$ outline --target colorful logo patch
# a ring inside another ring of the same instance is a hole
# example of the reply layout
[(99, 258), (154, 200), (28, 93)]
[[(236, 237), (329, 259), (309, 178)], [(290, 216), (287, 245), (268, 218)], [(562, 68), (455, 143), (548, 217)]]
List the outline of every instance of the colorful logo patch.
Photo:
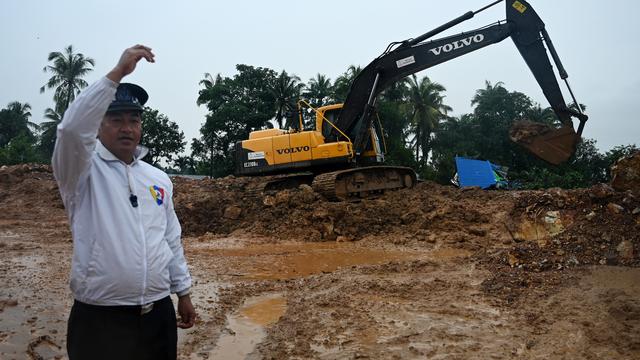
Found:
[(164, 198), (165, 194), (164, 189), (155, 185), (149, 187), (150, 192), (152, 196), (158, 205), (162, 205), (163, 203)]

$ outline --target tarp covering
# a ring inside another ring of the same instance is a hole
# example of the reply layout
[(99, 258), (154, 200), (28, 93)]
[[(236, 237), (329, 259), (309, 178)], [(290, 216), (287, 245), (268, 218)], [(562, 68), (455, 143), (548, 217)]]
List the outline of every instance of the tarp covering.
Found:
[(484, 189), (492, 187), (496, 187), (501, 180), (500, 176), (494, 171), (497, 166), (486, 160), (481, 160), (469, 159), (461, 157), (455, 157), (455, 160), (457, 169), (458, 183), (460, 187), (469, 187), (478, 186)]

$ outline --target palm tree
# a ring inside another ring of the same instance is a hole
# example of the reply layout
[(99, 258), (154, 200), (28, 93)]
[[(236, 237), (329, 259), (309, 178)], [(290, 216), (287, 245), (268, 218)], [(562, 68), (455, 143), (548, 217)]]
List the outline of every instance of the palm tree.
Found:
[(217, 87), (223, 86), (223, 80), (222, 75), (218, 73), (215, 78), (209, 73), (205, 73), (203, 79), (199, 83), (200, 86), (201, 84), (204, 88), (199, 91), (197, 100), (196, 101), (197, 105), (200, 106), (204, 104), (210, 105), (212, 99), (217, 97), (216, 93)]
[(91, 71), (91, 67), (95, 65), (94, 59), (86, 57), (80, 53), (74, 53), (72, 45), (69, 45), (64, 52), (51, 52), (48, 57), (48, 61), (53, 63), (53, 65), (48, 65), (43, 68), (44, 73), (50, 72), (54, 75), (40, 88), (40, 92), (44, 93), (45, 89), (55, 89), (54, 96), (54, 100), (56, 104), (55, 111), (61, 114), (65, 112), (69, 105), (80, 91), (82, 89), (88, 85), (86, 81), (81, 78)]
[(31, 106), (27, 103), (22, 103), (15, 101), (8, 104), (7, 108), (0, 110), (0, 146), (4, 146), (15, 137), (23, 134), (29, 138), (34, 138), (33, 130), (38, 130), (38, 125), (28, 120), (31, 116)]
[(504, 82), (498, 82), (493, 85), (489, 81), (485, 81), (485, 88), (477, 90), (471, 101), (471, 105), (475, 105), (474, 114), (479, 115), (487, 115), (493, 117), (498, 117), (497, 111), (505, 111), (508, 107), (503, 105), (509, 100), (509, 91), (503, 86)]
[(426, 76), (419, 81), (415, 74), (409, 79), (409, 96), (410, 100), (409, 107), (411, 112), (412, 130), (414, 134), (415, 155), (416, 161), (425, 166), (431, 149), (431, 138), (434, 131), (438, 126), (440, 120), (445, 119), (448, 111), (453, 109), (443, 103), (444, 97), (441, 93), (447, 90), (443, 85), (432, 81)]
[(318, 107), (323, 106), (332, 93), (332, 89), (331, 80), (326, 76), (321, 74), (317, 74), (315, 78), (310, 79), (305, 91), (303, 95), (306, 97), (313, 106)]
[(333, 89), (334, 91), (333, 98), (338, 102), (344, 102), (352, 84), (354, 80), (359, 74), (362, 70), (361, 66), (350, 65), (346, 72), (342, 75), (338, 77), (334, 83)]
[[(283, 119), (286, 118), (286, 113), (296, 108), (296, 103), (305, 84), (300, 83), (300, 78), (295, 75), (289, 76), (284, 69), (277, 78), (272, 88), (270, 89), (276, 101), (276, 111), (275, 118), (278, 123), (279, 128), (283, 128)], [(287, 126), (291, 126), (293, 124), (284, 124)]]
[(50, 158), (53, 152), (56, 140), (57, 134), (57, 128), (58, 124), (62, 121), (62, 114), (58, 112), (51, 108), (47, 108), (45, 111), (44, 117), (50, 120), (40, 124), (41, 135), (40, 136), (40, 149), (45, 158)]

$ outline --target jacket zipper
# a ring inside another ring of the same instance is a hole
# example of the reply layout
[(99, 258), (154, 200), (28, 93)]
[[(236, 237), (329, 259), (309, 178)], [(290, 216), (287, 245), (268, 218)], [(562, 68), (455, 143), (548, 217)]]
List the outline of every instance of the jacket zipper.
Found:
[[(142, 305), (146, 304), (145, 298), (145, 294), (147, 279), (147, 258), (146, 239), (143, 226), (142, 227), (141, 206), (139, 205), (134, 207), (138, 218), (137, 221), (139, 233), (139, 237), (142, 241), (143, 257), (143, 275), (141, 292), (140, 303)], [(128, 183), (129, 186), (130, 196), (136, 196), (134, 191), (135, 185), (131, 173), (131, 165), (125, 164)]]

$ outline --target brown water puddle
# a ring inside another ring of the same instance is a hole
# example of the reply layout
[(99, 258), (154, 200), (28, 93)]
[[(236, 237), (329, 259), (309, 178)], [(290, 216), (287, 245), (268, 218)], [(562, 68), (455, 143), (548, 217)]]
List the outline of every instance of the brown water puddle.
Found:
[(248, 299), (237, 313), (227, 316), (227, 327), (225, 332), (218, 341), (215, 348), (209, 354), (210, 358), (217, 359), (245, 359), (263, 339), (266, 335), (264, 328), (276, 322), (286, 312), (286, 299), (279, 294), (271, 294)]
[(288, 279), (307, 276), (320, 273), (329, 273), (347, 267), (363, 265), (379, 265), (395, 261), (410, 261), (424, 258), (435, 260), (469, 256), (469, 251), (457, 249), (442, 249), (431, 251), (404, 251), (376, 249), (371, 249), (352, 243), (347, 243), (325, 242), (327, 243), (302, 243), (255, 245), (243, 248), (229, 249), (216, 249), (208, 250), (208, 254), (224, 259), (234, 266), (245, 279), (260, 280), (273, 280)]

